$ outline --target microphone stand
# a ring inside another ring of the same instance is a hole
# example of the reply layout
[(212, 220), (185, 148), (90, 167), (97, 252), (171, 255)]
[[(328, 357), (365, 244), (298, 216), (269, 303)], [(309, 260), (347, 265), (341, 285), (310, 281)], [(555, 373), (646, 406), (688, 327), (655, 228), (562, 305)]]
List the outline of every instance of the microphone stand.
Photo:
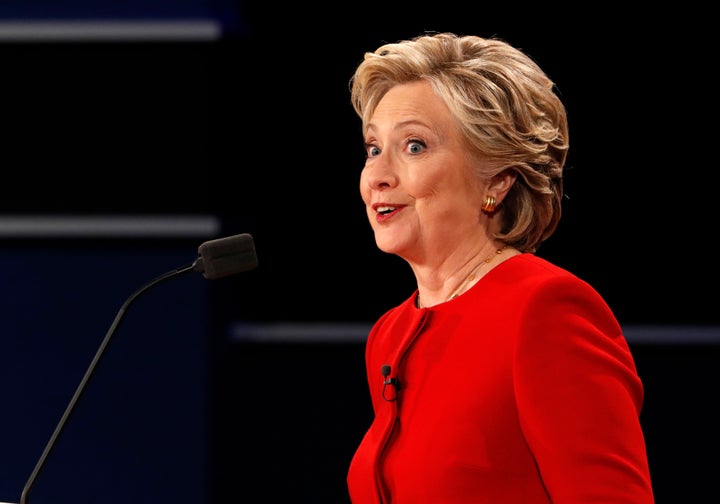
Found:
[(24, 486), (21, 496), (20, 504), (28, 504), (29, 495), (36, 480), (75, 406), (84, 391), (118, 326), (130, 305), (141, 294), (162, 281), (192, 271), (201, 272), (206, 279), (217, 279), (252, 269), (257, 267), (257, 258), (252, 235), (244, 233), (228, 237), (215, 239), (202, 243), (198, 248), (199, 257), (191, 264), (170, 271), (153, 279), (134, 292), (122, 305), (82, 379), (29, 478)]
[(197, 259), (194, 263), (168, 272), (155, 278), (134, 292), (124, 303), (121, 307), (89, 366), (85, 374), (66, 408), (64, 413), (35, 467), (24, 487), (21, 495), (20, 504), (28, 504), (30, 492), (44, 464), (55, 445), (57, 439), (63, 430), (76, 404), (83, 393), (106, 349), (112, 337), (129, 307), (138, 296), (150, 288), (167, 279), (195, 270), (198, 262)]

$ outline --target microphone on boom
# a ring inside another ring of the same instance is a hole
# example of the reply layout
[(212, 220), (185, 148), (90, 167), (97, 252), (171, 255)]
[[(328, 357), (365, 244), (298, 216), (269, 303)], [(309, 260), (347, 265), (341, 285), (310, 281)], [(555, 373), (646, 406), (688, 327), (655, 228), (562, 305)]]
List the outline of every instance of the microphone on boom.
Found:
[(206, 279), (216, 279), (253, 269), (257, 266), (257, 260), (253, 238), (249, 233), (232, 236), (208, 241), (198, 246), (198, 252), (200, 256), (193, 264), (194, 271), (201, 272)]
[(258, 263), (253, 239), (250, 234), (245, 233), (227, 237), (215, 239), (202, 243), (198, 248), (199, 257), (190, 264), (168, 272), (155, 278), (134, 292), (122, 305), (82, 379), (22, 491), (21, 495), (20, 504), (28, 504), (29, 495), (36, 480), (75, 406), (85, 389), (119, 324), (130, 305), (141, 294), (162, 281), (186, 273), (193, 271), (202, 273), (205, 278), (213, 280), (225, 277), (256, 268)]

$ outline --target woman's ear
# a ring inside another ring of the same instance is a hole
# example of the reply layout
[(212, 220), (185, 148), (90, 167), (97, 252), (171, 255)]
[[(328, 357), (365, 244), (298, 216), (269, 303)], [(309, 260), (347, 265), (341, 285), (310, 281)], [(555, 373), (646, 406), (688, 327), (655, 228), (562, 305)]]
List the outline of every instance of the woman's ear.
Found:
[(496, 204), (500, 204), (505, 197), (507, 193), (515, 182), (517, 175), (516, 169), (508, 168), (494, 176), (493, 176), (488, 187), (488, 193), (494, 196), (496, 200)]

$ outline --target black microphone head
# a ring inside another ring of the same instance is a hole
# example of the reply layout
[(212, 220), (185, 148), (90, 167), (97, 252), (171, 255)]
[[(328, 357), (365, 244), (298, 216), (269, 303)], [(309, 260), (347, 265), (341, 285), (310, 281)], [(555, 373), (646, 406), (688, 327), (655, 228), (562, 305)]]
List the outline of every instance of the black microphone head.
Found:
[(199, 258), (195, 261), (194, 270), (202, 273), (205, 278), (210, 279), (220, 278), (256, 268), (258, 263), (253, 239), (250, 234), (245, 233), (228, 237), (211, 240), (203, 243), (198, 247)]

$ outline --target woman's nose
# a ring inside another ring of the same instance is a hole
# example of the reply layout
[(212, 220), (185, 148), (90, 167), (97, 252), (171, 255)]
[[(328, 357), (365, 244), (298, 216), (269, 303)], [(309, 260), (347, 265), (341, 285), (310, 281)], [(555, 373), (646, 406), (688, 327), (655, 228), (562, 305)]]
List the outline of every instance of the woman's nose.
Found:
[(375, 189), (393, 187), (398, 183), (397, 173), (391, 160), (380, 155), (372, 159), (364, 168), (363, 173), (366, 182), (371, 188)]

